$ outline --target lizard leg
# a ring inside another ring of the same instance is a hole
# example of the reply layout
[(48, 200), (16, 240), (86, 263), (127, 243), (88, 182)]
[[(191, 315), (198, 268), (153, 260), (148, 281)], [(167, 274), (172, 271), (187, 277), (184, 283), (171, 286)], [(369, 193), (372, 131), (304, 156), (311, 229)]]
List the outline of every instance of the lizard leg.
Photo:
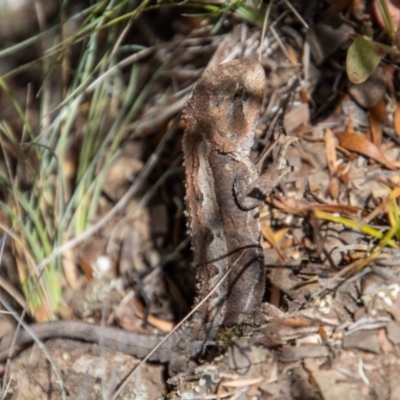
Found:
[(250, 210), (258, 206), (273, 190), (288, 173), (294, 171), (296, 167), (288, 166), (285, 158), (287, 149), (291, 144), (299, 141), (299, 139), (293, 136), (289, 136), (285, 138), (279, 150), (276, 160), (269, 166), (265, 172), (261, 174), (258, 178), (249, 183), (247, 180), (242, 177), (237, 177), (234, 182), (233, 188), (236, 200), (240, 208), (244, 210)]

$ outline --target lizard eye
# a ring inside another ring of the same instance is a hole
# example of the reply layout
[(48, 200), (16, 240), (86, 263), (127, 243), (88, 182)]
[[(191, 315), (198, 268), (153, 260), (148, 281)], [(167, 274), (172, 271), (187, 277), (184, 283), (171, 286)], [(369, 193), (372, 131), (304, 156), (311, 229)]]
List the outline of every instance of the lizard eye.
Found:
[(238, 88), (234, 94), (233, 96), (233, 100), (236, 101), (246, 101), (248, 97), (248, 95), (246, 91), (242, 88)]

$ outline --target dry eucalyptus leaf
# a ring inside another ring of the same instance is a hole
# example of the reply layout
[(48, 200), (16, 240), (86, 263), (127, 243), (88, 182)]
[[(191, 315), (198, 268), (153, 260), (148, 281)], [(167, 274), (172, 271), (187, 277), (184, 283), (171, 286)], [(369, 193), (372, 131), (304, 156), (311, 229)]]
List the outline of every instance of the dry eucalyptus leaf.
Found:
[(371, 134), (371, 138), (373, 143), (378, 146), (382, 143), (382, 124), (386, 118), (386, 107), (385, 103), (383, 99), (380, 99), (374, 106), (369, 109), (370, 124)]
[(400, 136), (400, 102), (398, 102), (397, 105), (397, 107), (394, 114), (394, 128), (397, 135)]
[(386, 159), (384, 155), (378, 147), (365, 137), (354, 133), (342, 132), (337, 135), (341, 146), (348, 150), (352, 151), (367, 157), (383, 165), (387, 168), (391, 170), (396, 170), (396, 166), (390, 161)]
[(337, 163), (336, 150), (334, 137), (332, 131), (328, 128), (325, 133), (325, 147), (328, 164), (329, 171), (331, 175), (335, 175), (337, 167)]

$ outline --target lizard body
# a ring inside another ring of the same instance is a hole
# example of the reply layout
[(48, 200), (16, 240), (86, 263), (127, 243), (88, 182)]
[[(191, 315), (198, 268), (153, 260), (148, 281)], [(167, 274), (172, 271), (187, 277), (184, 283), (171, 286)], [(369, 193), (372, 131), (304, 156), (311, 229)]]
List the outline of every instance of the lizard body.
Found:
[[(195, 356), (200, 353), (207, 342), (213, 340), (219, 328), (249, 321), (261, 302), (264, 290), (264, 262), (261, 244), (261, 232), (258, 216), (258, 207), (261, 202), (291, 169), (287, 166), (284, 158), (287, 147), (297, 139), (288, 137), (282, 146), (278, 158), (265, 172), (260, 174), (250, 159), (250, 152), (254, 139), (254, 131), (263, 100), (266, 84), (265, 74), (262, 65), (253, 59), (243, 58), (205, 70), (195, 87), (184, 112), (186, 127), (183, 143), (184, 160), (186, 179), (186, 199), (189, 231), (192, 241), (197, 284), (196, 304), (210, 292), (231, 267), (230, 275), (199, 308), (188, 323), (168, 338), (149, 360), (167, 362), (180, 355)], [(60, 337), (93, 342), (142, 358), (161, 340), (163, 336), (151, 336), (75, 321), (60, 321), (33, 325), (29, 328), (41, 339)], [(13, 333), (0, 339), (0, 360), (7, 357)], [(15, 343), (19, 345), (32, 341), (31, 334), (21, 330)]]

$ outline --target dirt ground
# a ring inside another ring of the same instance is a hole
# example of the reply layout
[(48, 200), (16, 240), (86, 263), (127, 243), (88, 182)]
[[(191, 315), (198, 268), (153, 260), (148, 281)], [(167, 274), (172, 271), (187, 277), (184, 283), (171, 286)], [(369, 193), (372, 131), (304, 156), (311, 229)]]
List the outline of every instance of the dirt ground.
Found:
[[(266, 166), (277, 154), (279, 139), (279, 119), (281, 114), (286, 133), (300, 138), (300, 144), (289, 148), (287, 160), (295, 169), (265, 202), (260, 213), (268, 278), (264, 302), (257, 316), (257, 325), (220, 333), (212, 357), (200, 361), (182, 374), (171, 376), (167, 365), (147, 362), (131, 372), (141, 361), (99, 345), (55, 338), (45, 342), (46, 354), (36, 343), (0, 367), (2, 399), (250, 399), (325, 399), (375, 399), (400, 400), (400, 221), (398, 207), (400, 192), (400, 79), (397, 55), (386, 54), (369, 78), (359, 85), (349, 81), (346, 69), (346, 54), (357, 34), (369, 36), (380, 43), (396, 45), (383, 30), (375, 1), (282, 2), (273, 6), (265, 33), (263, 27), (266, 4), (258, 8), (250, 1), (211, 16), (202, 14), (188, 19), (180, 9), (156, 9), (133, 20), (120, 45), (138, 45), (146, 53), (117, 70), (123, 88), (129, 77), (127, 71), (135, 63), (143, 88), (152, 79), (157, 81), (136, 116), (125, 128), (124, 139), (102, 186), (93, 225), (118, 207), (112, 216), (79, 245), (63, 253), (63, 300), (56, 317), (117, 325), (124, 329), (142, 333), (167, 332), (189, 311), (194, 297), (190, 250), (183, 204), (184, 188), (180, 145), (184, 122), (173, 124), (201, 72), (208, 66), (244, 56), (259, 58), (268, 76), (268, 87), (256, 134), (253, 160), (269, 148)], [(0, 296), (19, 310), (20, 298), (18, 247), (9, 240), (2, 256), (0, 275)], [(33, 68), (8, 76), (9, 72), (41, 56), (44, 49), (30, 48), (30, 54), (4, 55), (2, 73), (17, 97), (23, 99), (28, 82), (42, 79)], [(0, 95), (0, 119), (13, 125), (15, 131), (24, 130), (15, 109), (10, 109), (10, 95), (3, 89)], [(0, 44), (15, 43), (35, 33), (34, 23), (25, 25), (25, 31), (0, 31)], [(93, 101), (88, 93), (73, 130), (78, 137), (89, 128), (89, 115), (84, 106)], [(15, 326), (14, 318), (0, 312), (0, 337)], [(74, 148), (81, 142), (72, 136), (68, 146), (68, 162), (74, 162)], [(34, 105), (31, 111), (38, 131), (42, 115)], [(28, 194), (33, 182), (20, 177), (18, 182)], [(72, 60), (79, 55), (80, 43), (71, 44)], [(2, 190), (2, 204), (14, 204), (11, 196)], [(2, 227), (11, 223), (9, 216), (1, 212)], [(5, 143), (15, 166), (19, 157)], [(110, 106), (106, 131), (115, 117)], [(139, 176), (141, 189), (129, 192)], [(1, 171), (7, 169), (7, 157), (2, 156)], [(217, 8), (226, 2), (203, 2)], [(55, 11), (44, 8), (46, 15), (54, 16)], [(29, 322), (40, 318), (29, 312)], [(393, 10), (394, 24), (400, 20)], [(142, 326), (146, 311), (148, 324)], [(126, 60), (124, 52), (117, 60)], [(257, 22), (248, 17), (258, 15)]]

